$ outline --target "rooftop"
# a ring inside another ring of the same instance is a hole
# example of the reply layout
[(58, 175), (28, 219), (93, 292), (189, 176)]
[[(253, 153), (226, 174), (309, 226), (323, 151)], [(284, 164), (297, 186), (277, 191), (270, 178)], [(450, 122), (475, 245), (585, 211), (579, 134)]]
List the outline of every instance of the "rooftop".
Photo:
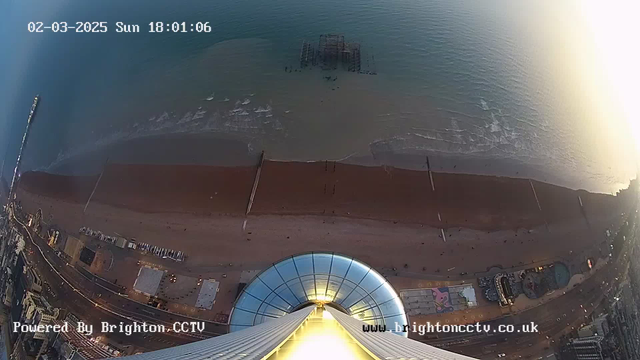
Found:
[(163, 271), (152, 268), (145, 266), (140, 268), (138, 276), (133, 286), (134, 289), (143, 293), (153, 296), (156, 294), (164, 273)]

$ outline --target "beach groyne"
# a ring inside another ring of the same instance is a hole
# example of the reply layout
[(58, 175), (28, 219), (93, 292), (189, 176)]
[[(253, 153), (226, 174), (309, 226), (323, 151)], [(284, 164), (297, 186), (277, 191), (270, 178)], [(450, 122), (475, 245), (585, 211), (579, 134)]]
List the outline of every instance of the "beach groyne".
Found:
[[(373, 167), (329, 162), (282, 162), (265, 160), (262, 165), (260, 180), (255, 184), (256, 166), (232, 167), (180, 165), (136, 165), (108, 164), (91, 201), (147, 213), (172, 212), (212, 215), (245, 216), (249, 198), (254, 193), (251, 215), (317, 215), (347, 217), (422, 224), (447, 229), (458, 227), (486, 230), (525, 228), (603, 213), (619, 212), (630, 201), (629, 190), (617, 196), (591, 193), (525, 179), (491, 176), (432, 172), (434, 187), (432, 188), (428, 172), (387, 167)], [(21, 178), (19, 190), (47, 197), (84, 204), (89, 198), (98, 176), (67, 176), (36, 172), (26, 172)]]

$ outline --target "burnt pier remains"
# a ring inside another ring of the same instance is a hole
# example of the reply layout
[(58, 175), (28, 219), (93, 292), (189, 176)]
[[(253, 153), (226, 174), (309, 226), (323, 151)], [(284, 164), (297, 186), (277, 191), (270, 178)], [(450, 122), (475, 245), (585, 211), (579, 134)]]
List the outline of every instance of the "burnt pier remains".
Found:
[(366, 58), (364, 62), (360, 43), (352, 42), (346, 42), (344, 36), (340, 34), (323, 34), (319, 36), (317, 48), (314, 48), (313, 44), (305, 39), (302, 43), (300, 53), (300, 69), (319, 66), (323, 70), (336, 70), (341, 69), (362, 74), (376, 75), (374, 57)]

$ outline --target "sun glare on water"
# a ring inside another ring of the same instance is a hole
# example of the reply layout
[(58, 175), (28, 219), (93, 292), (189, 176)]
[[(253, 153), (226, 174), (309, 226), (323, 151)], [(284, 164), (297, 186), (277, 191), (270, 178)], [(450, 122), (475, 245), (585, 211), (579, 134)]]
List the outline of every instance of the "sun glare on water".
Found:
[(597, 59), (592, 59), (601, 68), (592, 70), (602, 72), (605, 88), (599, 90), (610, 92), (610, 96), (614, 101), (614, 105), (619, 107), (620, 113), (629, 125), (635, 141), (636, 148), (640, 153), (640, 49), (640, 3), (632, 0), (609, 1), (593, 0), (575, 0), (575, 6), (579, 9), (585, 23), (587, 32), (584, 36), (589, 37), (595, 47), (595, 52)]

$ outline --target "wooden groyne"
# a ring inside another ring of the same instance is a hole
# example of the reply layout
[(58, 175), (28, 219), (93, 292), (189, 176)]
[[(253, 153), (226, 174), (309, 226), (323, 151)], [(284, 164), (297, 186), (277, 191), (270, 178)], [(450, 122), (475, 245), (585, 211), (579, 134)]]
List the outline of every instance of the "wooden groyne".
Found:
[(264, 162), (264, 150), (261, 154), (259, 163), (257, 169), (252, 188), (247, 207), (245, 214), (245, 215), (249, 215), (250, 212), (253, 205), (253, 204), (258, 187), (259, 182), (263, 164)]

